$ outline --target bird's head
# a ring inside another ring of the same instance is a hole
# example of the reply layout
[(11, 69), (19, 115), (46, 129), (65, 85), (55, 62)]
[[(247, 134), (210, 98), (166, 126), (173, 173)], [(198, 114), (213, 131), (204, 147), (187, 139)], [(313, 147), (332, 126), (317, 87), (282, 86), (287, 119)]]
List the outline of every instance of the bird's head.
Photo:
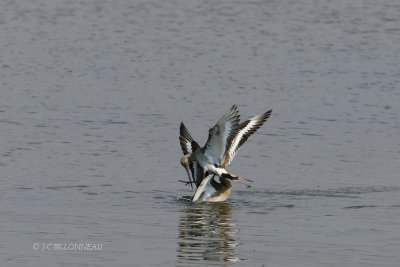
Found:
[(189, 167), (189, 162), (190, 154), (187, 154), (183, 156), (180, 161), (182, 167), (187, 168)]

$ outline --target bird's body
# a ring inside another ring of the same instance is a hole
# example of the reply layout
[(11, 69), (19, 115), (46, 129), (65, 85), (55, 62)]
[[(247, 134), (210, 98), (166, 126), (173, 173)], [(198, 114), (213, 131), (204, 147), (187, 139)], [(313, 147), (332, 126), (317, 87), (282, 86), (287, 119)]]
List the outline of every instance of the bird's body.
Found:
[[(231, 180), (237, 181), (241, 183), (246, 179), (236, 176), (227, 171), (226, 168), (230, 163), (237, 152), (247, 139), (251, 135), (266, 121), (271, 114), (272, 110), (265, 112), (239, 124), (239, 115), (235, 104), (226, 112), (213, 128), (210, 129), (208, 139), (204, 147), (200, 147), (190, 134), (183, 123), (181, 123), (180, 130), (180, 143), (184, 155), (181, 159), (182, 166), (186, 169), (189, 179), (190, 184), (194, 183), (197, 189), (192, 199), (193, 202), (198, 201), (223, 201), (227, 199), (232, 189)], [(191, 180), (190, 171), (192, 175), (193, 181)]]
[(232, 186), (228, 178), (220, 178), (220, 182), (218, 182), (214, 179), (219, 178), (214, 174), (209, 174), (204, 178), (199, 186), (195, 192), (191, 200), (192, 202), (203, 201), (214, 202), (225, 201), (230, 194), (232, 190)]

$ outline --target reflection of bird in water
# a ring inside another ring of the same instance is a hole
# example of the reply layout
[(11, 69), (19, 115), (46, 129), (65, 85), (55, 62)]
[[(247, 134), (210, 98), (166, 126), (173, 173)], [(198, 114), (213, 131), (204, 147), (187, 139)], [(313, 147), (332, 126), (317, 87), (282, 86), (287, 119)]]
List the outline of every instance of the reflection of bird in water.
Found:
[(224, 202), (218, 203), (204, 203), (200, 205), (194, 204), (187, 206), (182, 210), (183, 214), (180, 219), (178, 229), (179, 233), (177, 253), (178, 259), (178, 266), (186, 266), (195, 261), (205, 261), (205, 266), (217, 262), (232, 262), (240, 260), (236, 256), (235, 248), (237, 245), (235, 238), (237, 230), (231, 222), (231, 207), (229, 203)]
[[(181, 159), (181, 165), (186, 169), (189, 179), (190, 185), (195, 184), (197, 189), (190, 201), (208, 201), (212, 202), (223, 201), (227, 199), (231, 192), (232, 188), (230, 180), (236, 181), (240, 183), (247, 184), (243, 181), (251, 181), (237, 176), (236, 176), (226, 170), (226, 168), (230, 163), (240, 148), (254, 132), (256, 132), (270, 116), (272, 109), (266, 112), (258, 115), (246, 121), (239, 123), (239, 116), (237, 108), (234, 104), (222, 117), (213, 128), (210, 129), (208, 139), (204, 147), (200, 147), (193, 138), (182, 121), (180, 128), (180, 144), (184, 155)], [(190, 176), (191, 171), (192, 177)]]

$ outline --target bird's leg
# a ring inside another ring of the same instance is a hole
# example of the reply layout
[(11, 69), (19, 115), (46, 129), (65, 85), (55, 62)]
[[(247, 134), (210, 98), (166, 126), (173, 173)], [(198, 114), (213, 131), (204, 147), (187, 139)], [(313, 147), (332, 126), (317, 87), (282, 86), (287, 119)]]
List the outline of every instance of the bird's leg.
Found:
[(188, 184), (190, 183), (192, 190), (193, 188), (194, 179), (191, 179), (191, 177), (189, 167), (190, 166), (186, 165), (184, 166), (188, 176), (189, 180)]

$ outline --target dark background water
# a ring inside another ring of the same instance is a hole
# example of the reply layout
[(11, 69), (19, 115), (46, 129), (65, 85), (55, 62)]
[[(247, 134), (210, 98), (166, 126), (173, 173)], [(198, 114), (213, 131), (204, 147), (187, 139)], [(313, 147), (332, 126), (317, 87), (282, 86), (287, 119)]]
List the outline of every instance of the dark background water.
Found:
[[(263, 266), (398, 266), (400, 242), (399, 158), (400, 154), (400, 3), (394, 0), (374, 1), (126, 1), (37, 1), (0, 1), (0, 135), (1, 139), (0, 174), (0, 255), (3, 266), (59, 266), (63, 265), (120, 266)], [(178, 195), (191, 195), (192, 191), (176, 180), (187, 177), (179, 162), (182, 153), (178, 141), (178, 124), (183, 121), (201, 145), (206, 141), (207, 131), (232, 104), (238, 105), (242, 120), (273, 108), (272, 117), (243, 147), (229, 168), (233, 173), (254, 180), (252, 189), (234, 183), (234, 190), (227, 203), (193, 205), (176, 200)], [(42, 249), (43, 245), (89, 243), (103, 245), (102, 250), (92, 251)]]

